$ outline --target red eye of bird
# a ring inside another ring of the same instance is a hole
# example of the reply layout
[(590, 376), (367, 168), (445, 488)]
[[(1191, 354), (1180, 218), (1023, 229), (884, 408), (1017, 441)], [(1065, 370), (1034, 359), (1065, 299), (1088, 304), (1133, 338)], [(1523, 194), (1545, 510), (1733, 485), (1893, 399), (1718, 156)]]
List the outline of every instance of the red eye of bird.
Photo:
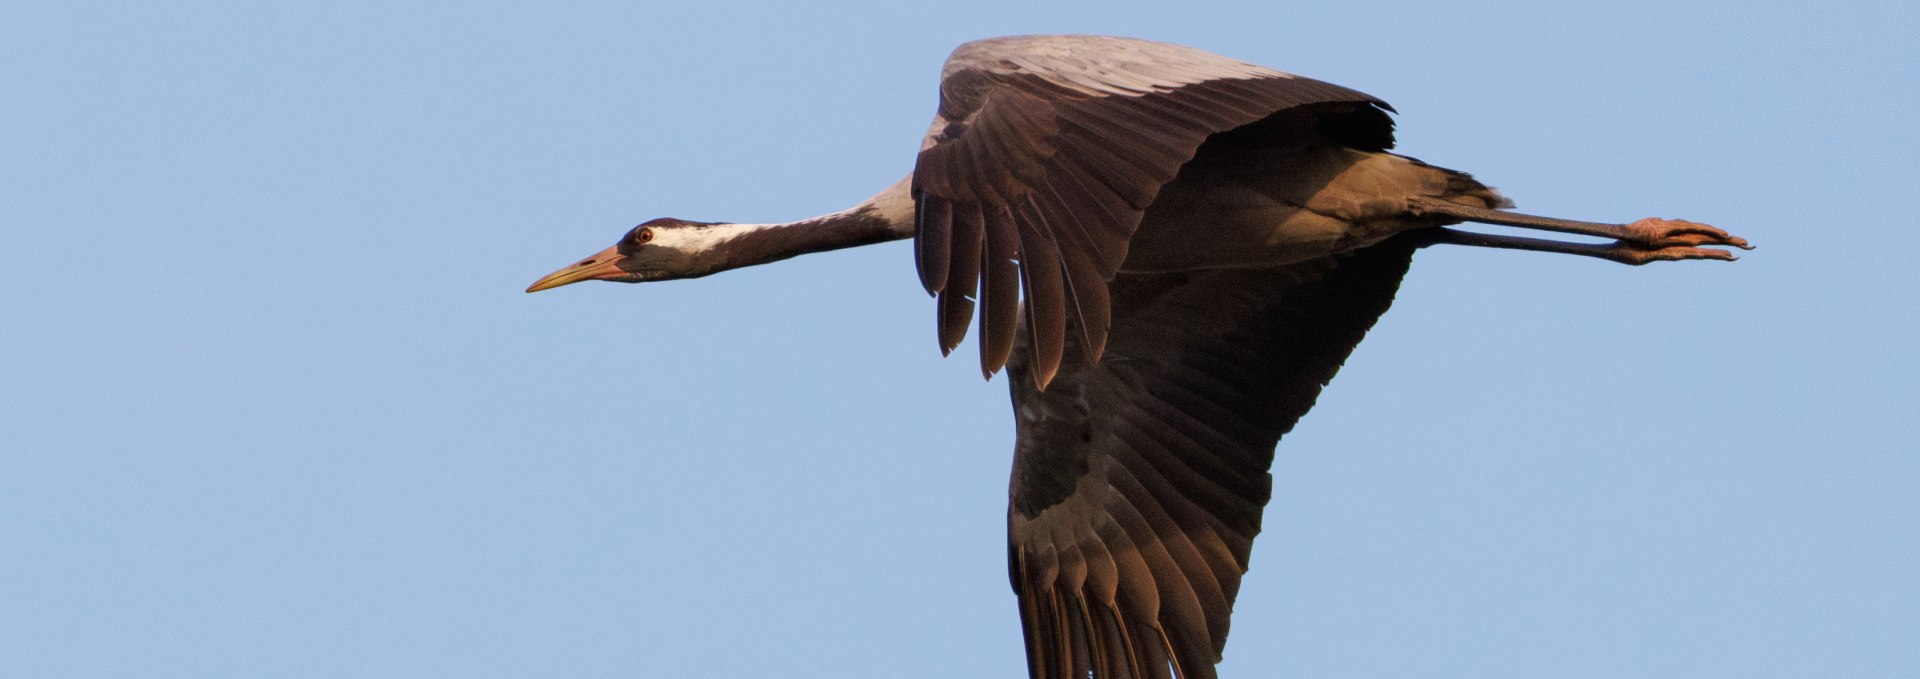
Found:
[(653, 230), (649, 228), (645, 228), (636, 232), (633, 238), (634, 242), (638, 244), (644, 244), (650, 242), (654, 236)]

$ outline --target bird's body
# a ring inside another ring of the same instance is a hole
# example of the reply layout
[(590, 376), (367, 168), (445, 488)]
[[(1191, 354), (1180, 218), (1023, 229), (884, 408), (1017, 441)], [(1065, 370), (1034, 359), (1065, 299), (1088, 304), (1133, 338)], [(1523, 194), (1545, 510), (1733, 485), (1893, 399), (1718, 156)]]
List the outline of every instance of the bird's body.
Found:
[(1480, 207), (1508, 206), (1506, 199), (1463, 174), (1433, 167), (1392, 153), (1363, 151), (1335, 145), (1264, 150), (1204, 147), (1158, 195), (1130, 241), (1130, 253), (1120, 268), (1123, 274), (1278, 266), (1346, 252), (1377, 243), (1401, 232), (1458, 221), (1408, 214), (1407, 199), (1418, 196), (1453, 201)]
[[(1715, 245), (1745, 247), (1745, 242), (1706, 225), (1657, 219), (1612, 226), (1497, 211), (1511, 203), (1467, 175), (1394, 154), (1387, 105), (1363, 93), (1176, 45), (1098, 36), (1031, 36), (970, 42), (955, 51), (942, 73), (940, 107), (912, 175), (846, 211), (786, 224), (718, 224), (660, 219), (635, 227), (611, 248), (536, 282), (530, 292), (589, 278), (632, 282), (690, 277), (820, 251), (912, 237), (922, 285), (936, 296), (940, 347), (954, 349), (978, 309), (983, 371), (1009, 368), (1019, 431), (1009, 495), (1009, 566), (1025, 632), (1032, 677), (1210, 677), (1225, 643), (1231, 609), (1269, 491), (1272, 451), (1390, 302), (1415, 249), (1442, 242), (1579, 254), (1626, 262), (1733, 258)], [(1585, 244), (1466, 233), (1443, 228), (1466, 220), (1607, 237), (1612, 244)]]

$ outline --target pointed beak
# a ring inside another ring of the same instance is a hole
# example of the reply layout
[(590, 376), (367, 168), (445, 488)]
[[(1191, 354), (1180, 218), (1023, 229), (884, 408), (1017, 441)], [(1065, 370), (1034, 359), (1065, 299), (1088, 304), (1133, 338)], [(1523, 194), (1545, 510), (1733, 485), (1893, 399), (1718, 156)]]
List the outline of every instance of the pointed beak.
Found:
[(526, 289), (528, 293), (536, 292), (585, 280), (618, 278), (630, 275), (617, 265), (625, 256), (618, 252), (618, 248), (614, 245), (582, 261), (554, 272), (536, 281)]

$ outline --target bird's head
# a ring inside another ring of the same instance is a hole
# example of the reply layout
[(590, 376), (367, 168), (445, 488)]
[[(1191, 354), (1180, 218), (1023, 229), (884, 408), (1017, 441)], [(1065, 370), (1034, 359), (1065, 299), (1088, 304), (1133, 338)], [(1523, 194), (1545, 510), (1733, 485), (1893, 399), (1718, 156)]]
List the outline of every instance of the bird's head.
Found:
[(631, 283), (680, 279), (704, 276), (724, 268), (714, 246), (734, 235), (732, 227), (739, 225), (699, 222), (670, 218), (659, 218), (637, 225), (624, 234), (616, 244), (580, 261), (541, 278), (526, 289), (530, 293), (587, 280), (600, 280)]

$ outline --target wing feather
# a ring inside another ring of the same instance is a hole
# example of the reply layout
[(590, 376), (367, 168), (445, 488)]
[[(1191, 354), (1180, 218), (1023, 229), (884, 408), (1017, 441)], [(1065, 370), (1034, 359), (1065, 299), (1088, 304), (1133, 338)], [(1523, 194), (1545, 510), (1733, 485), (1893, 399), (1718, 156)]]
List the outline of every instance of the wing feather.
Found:
[(1067, 357), (1049, 389), (1041, 391), (1026, 379), (1035, 368), (1031, 351), (1016, 352), (1009, 366), (1020, 425), (1009, 510), (1009, 565), (1023, 616), (1033, 679), (1211, 678), (1229, 632), (1231, 610), (1272, 485), (1268, 469), (1275, 443), (1298, 420), (1377, 317), (1386, 310), (1411, 257), (1412, 244), (1392, 240), (1367, 249), (1273, 269), (1120, 276), (1112, 281), (1113, 331), (1104, 361)]
[(1034, 364), (1033, 375), (1038, 387), (1049, 382), (1057, 371), (1064, 354), (1067, 308), (1066, 284), (1062, 271), (1059, 248), (1055, 243), (1051, 224), (1030, 197), (1022, 203), (1020, 213), (1016, 221), (1020, 227), (1021, 259), (1020, 269), (1026, 293), (1027, 326), (1030, 330)]
[(980, 323), (981, 341), (981, 368), (984, 376), (989, 377), (1007, 362), (1015, 342), (1019, 304), (1020, 266), (1016, 259), (1020, 253), (1018, 226), (1011, 216), (1009, 207), (1002, 204), (997, 206), (999, 214), (985, 216), (984, 222), (986, 234), (985, 245), (981, 259), (981, 283), (982, 287)]
[[(1098, 36), (1034, 36), (967, 43), (956, 50), (943, 71), (939, 112), (924, 143), (913, 177), (918, 208), (916, 260), (923, 286), (931, 293), (981, 288), (982, 371), (989, 375), (1006, 363), (1014, 332), (1001, 305), (1019, 305), (1019, 287), (994, 258), (1020, 262), (1027, 295), (1064, 289), (1073, 303), (1060, 305), (1068, 323), (1081, 327), (1083, 357), (1097, 361), (1111, 314), (1095, 307), (1106, 302), (1090, 288), (1117, 275), (1145, 209), (1209, 136), (1241, 127), (1302, 104), (1346, 102), (1364, 107), (1385, 105), (1362, 93), (1176, 45)], [(988, 260), (970, 268), (960, 263), (971, 255), (959, 218), (971, 203), (980, 215)], [(966, 332), (955, 302), (942, 302), (939, 332), (943, 349), (950, 350)], [(1044, 239), (1062, 252), (1058, 257), (1028, 256)], [(1049, 307), (1035, 331), (1054, 328)], [(1052, 375), (1041, 369), (1034, 375), (1043, 389)], [(1368, 133), (1391, 138), (1390, 127)], [(1038, 348), (1050, 356), (1053, 339)], [(1385, 126), (1384, 117), (1365, 124)], [(1057, 218), (1063, 210), (1076, 219)]]
[(948, 282), (938, 291), (938, 323), (940, 330), (939, 340), (943, 356), (953, 350), (964, 337), (968, 323), (972, 320), (978, 289), (984, 239), (982, 221), (977, 204), (963, 203), (953, 205), (950, 220), (952, 255)]
[(931, 294), (937, 294), (946, 288), (952, 257), (952, 204), (944, 202), (916, 200), (915, 225), (916, 237), (914, 241), (916, 261), (922, 265), (917, 268), (923, 285)]

